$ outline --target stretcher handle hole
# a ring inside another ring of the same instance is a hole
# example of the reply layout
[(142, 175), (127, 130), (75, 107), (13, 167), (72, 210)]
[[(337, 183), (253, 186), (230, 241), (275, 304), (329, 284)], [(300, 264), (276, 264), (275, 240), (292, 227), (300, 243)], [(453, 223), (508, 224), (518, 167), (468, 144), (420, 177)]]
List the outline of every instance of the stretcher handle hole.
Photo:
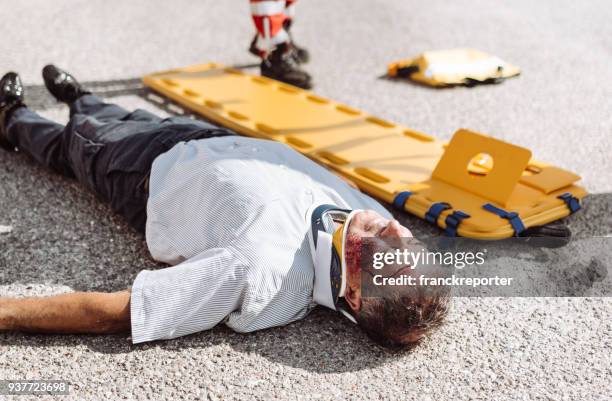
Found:
[(184, 89), (183, 92), (186, 96), (191, 97), (198, 97), (199, 95), (198, 93), (190, 89)]
[(307, 95), (307, 99), (316, 103), (322, 104), (326, 104), (330, 102), (326, 99), (318, 96), (313, 95), (309, 95), (308, 97)]
[(211, 100), (205, 100), (204, 103), (207, 106), (211, 108), (219, 109), (223, 108), (222, 104), (218, 102)]
[(296, 88), (291, 87), (282, 85), (279, 85), (278, 89), (283, 92), (291, 94), (296, 94), (300, 93), (300, 90)]
[(231, 111), (228, 113), (230, 117), (231, 117), (238, 120), (247, 120), (250, 119), (246, 116), (240, 113), (233, 111)]
[(327, 151), (321, 151), (320, 153), (319, 151), (319, 156), (324, 159), (331, 163), (339, 165), (345, 165), (349, 163), (349, 161), (331, 152)]
[(373, 124), (375, 124), (384, 128), (391, 128), (395, 127), (395, 124), (392, 123), (382, 119), (375, 117), (369, 117), (365, 120)]
[(355, 168), (356, 173), (377, 183), (387, 183), (391, 181), (386, 177), (379, 174), (369, 169), (361, 167)]
[(262, 123), (257, 123), (256, 125), (256, 129), (261, 132), (265, 134), (271, 135), (275, 135), (279, 133), (278, 130), (277, 130), (270, 126)]
[(289, 136), (288, 135), (285, 139), (287, 143), (288, 143), (299, 148), (305, 149), (314, 147), (313, 146), (313, 145), (307, 142), (295, 137)]
[(362, 113), (359, 111), (344, 105), (337, 105), (336, 108), (338, 111), (351, 115), (358, 115)]
[(251, 80), (256, 83), (264, 85), (268, 85), (272, 83), (271, 82), (263, 78), (255, 76), (251, 77)]
[(473, 177), (484, 177), (488, 175), (492, 171), (494, 166), (494, 162), (493, 158), (490, 154), (486, 153), (478, 153), (473, 157), (469, 160), (467, 167), (468, 173)]
[(433, 142), (434, 138), (430, 136), (416, 131), (410, 130), (404, 130), (404, 135), (411, 138), (424, 142)]
[(165, 85), (169, 86), (174, 87), (178, 86), (178, 82), (172, 79), (166, 78), (167, 79), (162, 79), (162, 81)]

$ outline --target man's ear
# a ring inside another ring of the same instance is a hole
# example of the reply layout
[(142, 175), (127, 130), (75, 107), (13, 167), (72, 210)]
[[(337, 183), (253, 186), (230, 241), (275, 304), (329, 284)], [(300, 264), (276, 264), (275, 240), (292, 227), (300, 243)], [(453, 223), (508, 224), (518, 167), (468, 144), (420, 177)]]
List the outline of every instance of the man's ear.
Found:
[(351, 308), (352, 310), (356, 312), (360, 311), (362, 304), (360, 293), (354, 289), (349, 285), (346, 289), (345, 291), (344, 298), (346, 302)]

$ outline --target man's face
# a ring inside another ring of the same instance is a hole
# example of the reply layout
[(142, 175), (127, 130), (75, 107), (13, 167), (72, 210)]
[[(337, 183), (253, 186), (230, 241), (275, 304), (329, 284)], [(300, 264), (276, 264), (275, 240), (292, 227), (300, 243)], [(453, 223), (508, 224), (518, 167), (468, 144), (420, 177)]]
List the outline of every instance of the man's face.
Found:
[(358, 213), (352, 218), (349, 224), (344, 252), (348, 275), (348, 285), (350, 288), (351, 296), (355, 302), (349, 302), (355, 310), (359, 306), (358, 300), (361, 295), (361, 274), (360, 258), (362, 238), (373, 238), (388, 239), (412, 237), (410, 230), (400, 224), (397, 220), (391, 219), (387, 219), (376, 212), (372, 210), (366, 210)]
[(400, 224), (397, 220), (385, 218), (373, 210), (366, 210), (358, 213), (352, 218), (348, 230), (348, 237), (355, 236), (360, 238), (367, 237), (372, 237), (387, 238), (412, 237), (410, 230)]

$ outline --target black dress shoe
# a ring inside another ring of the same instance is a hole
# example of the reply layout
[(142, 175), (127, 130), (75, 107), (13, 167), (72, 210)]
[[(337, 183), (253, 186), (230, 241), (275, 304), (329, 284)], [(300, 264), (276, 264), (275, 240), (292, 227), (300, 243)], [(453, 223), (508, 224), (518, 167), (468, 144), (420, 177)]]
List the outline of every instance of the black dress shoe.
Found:
[(22, 82), (18, 74), (13, 72), (9, 72), (0, 79), (0, 147), (1, 147), (7, 150), (14, 150), (15, 146), (8, 141), (5, 127), (10, 115), (16, 108), (25, 106), (23, 102), (24, 96), (24, 91)]
[[(310, 54), (307, 49), (297, 46), (292, 40), (291, 45), (291, 54), (295, 60), (298, 64), (302, 64), (307, 63), (310, 59)], [(258, 35), (256, 34), (251, 42), (249, 49), (249, 52), (257, 57), (261, 57), (261, 53), (257, 46)]]
[(299, 68), (299, 66), (295, 59), (291, 45), (287, 43), (285, 43), (278, 46), (267, 58), (262, 61), (261, 68), (261, 75), (305, 89), (309, 89), (312, 87), (311, 78), (309, 74)]
[(42, 74), (46, 87), (49, 91), (58, 101), (70, 104), (85, 94), (91, 94), (91, 92), (84, 90), (75, 78), (70, 74), (53, 65), (47, 65), (42, 69)]

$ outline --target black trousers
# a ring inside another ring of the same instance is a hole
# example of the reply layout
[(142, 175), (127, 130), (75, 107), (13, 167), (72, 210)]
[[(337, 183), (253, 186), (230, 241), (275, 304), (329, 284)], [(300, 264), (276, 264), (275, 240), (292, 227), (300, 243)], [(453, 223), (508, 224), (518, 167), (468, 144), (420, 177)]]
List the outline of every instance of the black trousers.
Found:
[(73, 177), (104, 201), (109, 203), (114, 211), (124, 216), (133, 227), (144, 234), (148, 193), (147, 183), (153, 161), (156, 157), (172, 148), (178, 142), (222, 136), (233, 135), (231, 131), (203, 122), (182, 117), (160, 118), (144, 110), (128, 111), (116, 105), (107, 103), (92, 95), (84, 95), (70, 106), (70, 120), (66, 126), (47, 120), (26, 107), (17, 108), (10, 116), (6, 126), (6, 133), (10, 142), (41, 164), (66, 176)]

